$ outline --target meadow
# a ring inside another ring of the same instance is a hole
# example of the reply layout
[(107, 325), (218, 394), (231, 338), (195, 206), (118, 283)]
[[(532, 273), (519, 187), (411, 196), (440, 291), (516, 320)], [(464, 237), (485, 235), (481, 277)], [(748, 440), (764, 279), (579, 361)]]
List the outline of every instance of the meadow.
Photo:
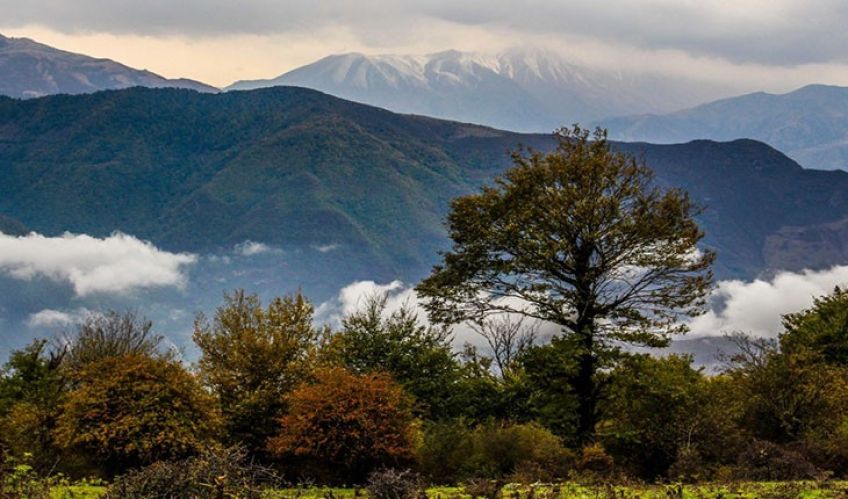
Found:
[[(584, 485), (573, 483), (523, 485), (513, 484), (506, 485), (498, 495), (504, 499), (686, 499), (748, 499), (771, 498), (777, 499), (802, 498), (842, 498), (848, 496), (848, 481), (787, 481), (783, 482), (744, 482), (686, 485), (680, 484), (658, 485)], [(368, 495), (363, 489), (318, 487), (267, 490), (268, 499), (343, 499), (364, 498)], [(105, 495), (106, 488), (101, 486), (79, 485), (54, 488), (51, 495), (53, 499), (95, 499)], [(433, 487), (426, 490), (427, 499), (473, 499), (462, 487)]]

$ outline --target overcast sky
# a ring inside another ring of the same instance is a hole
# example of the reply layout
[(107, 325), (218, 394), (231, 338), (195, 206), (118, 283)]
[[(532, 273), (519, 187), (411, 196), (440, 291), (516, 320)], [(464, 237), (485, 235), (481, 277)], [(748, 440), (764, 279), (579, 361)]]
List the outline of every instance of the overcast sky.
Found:
[(224, 86), (238, 79), (272, 77), (328, 54), (355, 51), (370, 53), (426, 53), (449, 49), (491, 52), (510, 47), (528, 45), (562, 52), (579, 63), (608, 67), (641, 68), (739, 83), (743, 87), (778, 91), (813, 82), (848, 84), (848, 0), (591, 0), (485, 0), (410, 0), (389, 2), (378, 0), (59, 0), (0, 0), (0, 33), (9, 36), (25, 36), (68, 50), (114, 59), (172, 77), (185, 76)]

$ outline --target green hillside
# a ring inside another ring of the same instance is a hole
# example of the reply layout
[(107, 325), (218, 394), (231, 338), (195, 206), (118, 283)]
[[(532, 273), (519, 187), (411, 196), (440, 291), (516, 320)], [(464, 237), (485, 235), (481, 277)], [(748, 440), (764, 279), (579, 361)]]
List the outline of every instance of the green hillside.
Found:
[[(42, 233), (55, 234), (68, 230), (101, 236), (119, 230), (142, 237), (168, 249), (206, 252), (253, 239), (291, 251), (293, 260), (327, 276), (340, 268), (344, 275), (332, 278), (420, 278), (437, 258), (437, 251), (447, 246), (441, 223), (450, 199), (473, 190), (508, 165), (507, 151), (520, 143), (543, 148), (550, 143), (548, 136), (515, 134), (477, 126), (397, 114), (299, 88), (281, 87), (255, 91), (203, 94), (187, 90), (139, 88), (77, 96), (56, 96), (24, 101), (0, 98), (0, 213)], [(624, 144), (620, 146), (644, 156), (664, 183), (686, 188), (710, 208), (703, 217), (709, 244), (720, 250), (720, 274), (749, 277), (769, 266), (763, 251), (767, 237), (787, 226), (814, 226), (848, 218), (848, 173), (807, 171), (767, 145), (751, 141), (720, 143), (701, 141), (683, 145)], [(322, 255), (309, 249), (332, 245), (340, 250)]]

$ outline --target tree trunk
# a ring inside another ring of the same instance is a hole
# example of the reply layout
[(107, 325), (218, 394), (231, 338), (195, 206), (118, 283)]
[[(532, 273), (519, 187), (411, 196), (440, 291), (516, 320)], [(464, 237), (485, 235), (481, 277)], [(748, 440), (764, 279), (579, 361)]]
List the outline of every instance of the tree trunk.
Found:
[(579, 347), (577, 372), (574, 379), (573, 387), (578, 400), (578, 418), (577, 439), (580, 446), (593, 442), (597, 420), (597, 390), (595, 384), (596, 357), (594, 332), (594, 321), (588, 320), (578, 329)]

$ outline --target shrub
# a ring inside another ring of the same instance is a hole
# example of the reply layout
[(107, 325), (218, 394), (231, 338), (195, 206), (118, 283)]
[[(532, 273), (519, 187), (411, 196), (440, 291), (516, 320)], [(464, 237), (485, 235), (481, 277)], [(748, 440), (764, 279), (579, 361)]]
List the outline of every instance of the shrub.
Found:
[(472, 430), (461, 420), (448, 421), (428, 424), (424, 429), (420, 443), (416, 451), (416, 458), (419, 470), (430, 479), (438, 483), (454, 484), (464, 478), (467, 470), (467, 464), (473, 452)]
[(602, 408), (606, 417), (600, 437), (606, 451), (613, 455), (620, 469), (646, 480), (653, 481), (667, 474), (669, 468), (674, 462), (679, 448), (700, 441), (700, 428), (710, 426), (703, 407), (706, 384), (703, 374), (692, 366), (692, 357), (672, 354), (661, 358), (645, 355), (632, 355), (624, 357), (610, 374), (608, 389)]
[(107, 358), (89, 363), (73, 374), (73, 381), (76, 386), (67, 396), (62, 405), (55, 432), (57, 443), (67, 449), (89, 454), (102, 465), (107, 475), (113, 475), (134, 467), (146, 465), (157, 461), (183, 458), (193, 454), (205, 446), (218, 427), (214, 400), (201, 387), (197, 380), (180, 365), (170, 360), (135, 355), (118, 358)]
[(583, 448), (579, 459), (577, 463), (577, 468), (584, 478), (593, 479), (603, 479), (608, 478), (614, 473), (614, 460), (606, 451), (600, 443), (594, 443)]
[(687, 483), (695, 483), (705, 481), (710, 473), (710, 468), (696, 449), (690, 447), (678, 449), (676, 460), (669, 469), (667, 474), (669, 479), (673, 481)]
[(22, 461), (6, 456), (0, 464), (0, 499), (17, 499), (21, 498), (36, 499), (50, 499), (50, 485), (49, 481), (41, 478), (35, 472), (33, 468), (26, 460)]
[(472, 497), (472, 499), (480, 498), (487, 499), (496, 499), (500, 497), (502, 488), (502, 484), (496, 480), (480, 478), (476, 478), (470, 480), (464, 484), (463, 489), (466, 494)]
[(392, 469), (372, 472), (369, 476), (366, 486), (369, 499), (415, 499), (422, 490), (421, 482), (418, 475), (409, 470), (405, 470), (401, 471)]
[(108, 489), (104, 499), (132, 498), (143, 499), (189, 497), (198, 499), (207, 498), (236, 497), (250, 499), (263, 497), (264, 488), (277, 486), (279, 481), (275, 474), (268, 469), (247, 462), (245, 450), (236, 447), (224, 449), (207, 448), (197, 456), (183, 460), (168, 462), (158, 462), (118, 477)]
[(401, 466), (411, 461), (413, 445), (413, 422), (408, 399), (401, 387), (385, 374), (355, 375), (341, 368), (318, 370), (315, 383), (302, 385), (286, 399), (290, 408), (289, 413), (280, 419), (280, 434), (269, 440), (268, 449), (276, 456), (302, 462), (314, 474), (327, 481), (361, 484), (370, 472), (380, 468)]
[(501, 478), (519, 471), (526, 473), (533, 471), (537, 479), (547, 480), (564, 475), (572, 460), (572, 455), (562, 444), (559, 438), (546, 429), (534, 423), (510, 425), (490, 424), (478, 426), (473, 435), (473, 453), (470, 466), (475, 477)]
[(749, 480), (765, 480), (769, 481), (792, 480), (802, 480), (816, 478), (818, 471), (816, 467), (807, 460), (802, 453), (768, 441), (755, 440), (739, 455), (737, 472), (739, 478)]
[(574, 461), (574, 455), (563, 446), (560, 439), (548, 430), (536, 424), (512, 424), (491, 423), (482, 425), (470, 431), (460, 422), (435, 424), (427, 427), (418, 451), (418, 458), (422, 470), (433, 479), (442, 483), (453, 483), (464, 478), (498, 478), (511, 477), (524, 481), (546, 481), (565, 476)]

